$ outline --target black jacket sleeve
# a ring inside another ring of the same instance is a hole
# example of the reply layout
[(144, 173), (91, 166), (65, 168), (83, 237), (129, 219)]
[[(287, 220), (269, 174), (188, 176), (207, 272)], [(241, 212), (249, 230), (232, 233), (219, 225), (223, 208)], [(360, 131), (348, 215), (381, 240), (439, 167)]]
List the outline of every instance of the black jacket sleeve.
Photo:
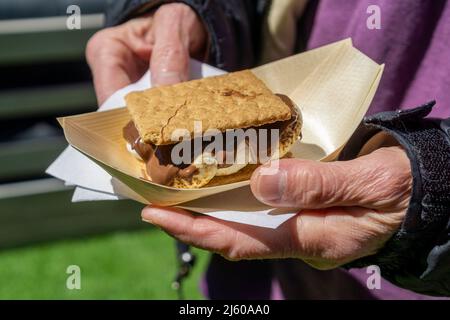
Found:
[(444, 120), (424, 118), (431, 112), (434, 102), (411, 110), (386, 112), (365, 118), (362, 124), (350, 140), (340, 155), (340, 161), (354, 158), (369, 139), (382, 130), (397, 140), (405, 150), (410, 160), (413, 179), (412, 195), (406, 216), (399, 230), (377, 254), (354, 261), (345, 267), (361, 267), (371, 265), (378, 265), (384, 278), (399, 286), (421, 293), (432, 295), (450, 296), (450, 119)]
[(129, 19), (143, 14), (155, 9), (159, 6), (167, 3), (178, 2), (188, 5), (196, 12), (204, 24), (209, 36), (209, 55), (207, 62), (219, 68), (229, 71), (237, 70), (252, 67), (257, 59), (256, 55), (258, 51), (258, 44), (260, 36), (260, 21), (269, 1), (265, 0), (180, 0), (176, 1), (170, 0), (119, 0), (111, 2), (106, 11), (106, 26), (111, 26), (119, 24)]

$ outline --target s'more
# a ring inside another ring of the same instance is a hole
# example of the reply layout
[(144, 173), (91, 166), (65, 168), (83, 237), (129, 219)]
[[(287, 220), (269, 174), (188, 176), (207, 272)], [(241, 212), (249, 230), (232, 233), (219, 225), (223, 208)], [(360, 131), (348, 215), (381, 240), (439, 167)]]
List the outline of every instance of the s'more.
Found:
[(129, 93), (124, 99), (132, 120), (123, 128), (124, 146), (140, 160), (145, 163), (146, 172), (144, 178), (155, 183), (177, 188), (189, 189), (213, 186), (248, 180), (256, 167), (268, 161), (286, 157), (291, 147), (301, 136), (302, 119), (299, 108), (286, 96), (274, 94), (266, 85), (249, 70), (245, 70), (218, 76), (189, 81), (169, 86), (156, 87), (146, 90)]

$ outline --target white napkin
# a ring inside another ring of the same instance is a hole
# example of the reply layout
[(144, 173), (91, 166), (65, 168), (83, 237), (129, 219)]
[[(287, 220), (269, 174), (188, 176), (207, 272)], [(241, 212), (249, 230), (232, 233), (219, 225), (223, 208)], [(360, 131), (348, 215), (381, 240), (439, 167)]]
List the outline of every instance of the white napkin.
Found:
[[(283, 210), (270, 208), (256, 200), (251, 193), (248, 187), (237, 189), (184, 203), (180, 207), (228, 221), (269, 228), (276, 228), (296, 214), (300, 210), (296, 209)], [(112, 182), (114, 179), (114, 184), (121, 183), (80, 152), (70, 146), (47, 168), (46, 173), (64, 181), (66, 185), (76, 185), (72, 200), (74, 202), (124, 199), (127, 197), (115, 193)], [(131, 91), (141, 90), (151, 87), (149, 71), (139, 81), (117, 91), (100, 107), (99, 111), (109, 110), (115, 108), (125, 106), (124, 96)], [(194, 79), (222, 74), (224, 71), (191, 59), (190, 68), (190, 78)], [(245, 201), (245, 208), (251, 208), (252, 211), (241, 211), (242, 205)], [(122, 183), (124, 190), (130, 189)]]

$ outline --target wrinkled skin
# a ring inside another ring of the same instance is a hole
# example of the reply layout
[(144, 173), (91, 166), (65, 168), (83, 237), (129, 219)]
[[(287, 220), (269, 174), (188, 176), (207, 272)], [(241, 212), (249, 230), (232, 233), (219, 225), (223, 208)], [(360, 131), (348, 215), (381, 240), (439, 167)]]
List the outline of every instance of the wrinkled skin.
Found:
[(303, 209), (294, 217), (275, 230), (222, 221), (209, 216), (195, 215), (181, 209), (165, 208), (150, 206), (144, 209), (142, 213), (143, 220), (158, 226), (180, 240), (198, 247), (218, 253), (230, 260), (276, 258), (298, 258), (319, 269), (331, 269), (361, 257), (376, 253), (398, 228), (404, 218), (409, 202), (412, 180), (409, 161), (404, 151), (399, 147), (380, 148), (368, 155), (349, 161), (326, 163), (293, 159), (279, 161), (279, 172), (274, 175), (263, 175), (260, 168), (252, 175), (251, 188), (254, 194), (260, 201), (275, 207), (297, 207)]
[(206, 47), (207, 38), (205, 29), (194, 11), (187, 5), (174, 3), (161, 6), (153, 13), (144, 17), (136, 18), (118, 26), (104, 29), (96, 33), (89, 41), (86, 50), (86, 57), (92, 71), (98, 103), (101, 104), (114, 92), (140, 79), (150, 66), (153, 85), (174, 84), (188, 79), (189, 56), (201, 59)]
[[(274, 258), (299, 258), (317, 268), (328, 269), (377, 252), (398, 228), (404, 217), (409, 203), (412, 181), (409, 162), (405, 152), (399, 147), (381, 148), (368, 155), (346, 162), (323, 163), (293, 159), (280, 161), (278, 174), (270, 176), (261, 174), (262, 170), (256, 170), (251, 179), (251, 188), (257, 199), (274, 207), (297, 207), (302, 209), (297, 215), (275, 230), (222, 221), (208, 216), (194, 215), (181, 209), (155, 207), (149, 206), (142, 211), (142, 219), (158, 226), (178, 239), (198, 247), (216, 252), (231, 260)], [(203, 25), (191, 8), (183, 4), (165, 4), (148, 16), (136, 18), (116, 27), (104, 29), (95, 34), (88, 44), (86, 52), (87, 59), (93, 73), (95, 88), (99, 104), (103, 103), (115, 91), (139, 79), (150, 67), (153, 85), (173, 84), (188, 79), (189, 56), (201, 58), (207, 47), (207, 35)]]

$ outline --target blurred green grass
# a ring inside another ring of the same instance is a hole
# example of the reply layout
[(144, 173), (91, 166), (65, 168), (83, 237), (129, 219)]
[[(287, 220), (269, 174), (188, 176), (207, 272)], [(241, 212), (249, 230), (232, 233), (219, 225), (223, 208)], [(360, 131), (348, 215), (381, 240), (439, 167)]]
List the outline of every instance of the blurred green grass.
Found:
[[(60, 241), (15, 249), (0, 251), (0, 299), (177, 299), (177, 294), (171, 289), (170, 285), (175, 275), (177, 265), (174, 246), (174, 240), (160, 230), (152, 229), (144, 231), (124, 232), (74, 240)], [(193, 272), (184, 284), (184, 297), (190, 299), (203, 299), (199, 289), (199, 280), (208, 260), (208, 253), (200, 250), (193, 250), (197, 256), (197, 263)], [(66, 270), (69, 265), (78, 265), (81, 270), (81, 290), (70, 290), (66, 288), (67, 277)]]

